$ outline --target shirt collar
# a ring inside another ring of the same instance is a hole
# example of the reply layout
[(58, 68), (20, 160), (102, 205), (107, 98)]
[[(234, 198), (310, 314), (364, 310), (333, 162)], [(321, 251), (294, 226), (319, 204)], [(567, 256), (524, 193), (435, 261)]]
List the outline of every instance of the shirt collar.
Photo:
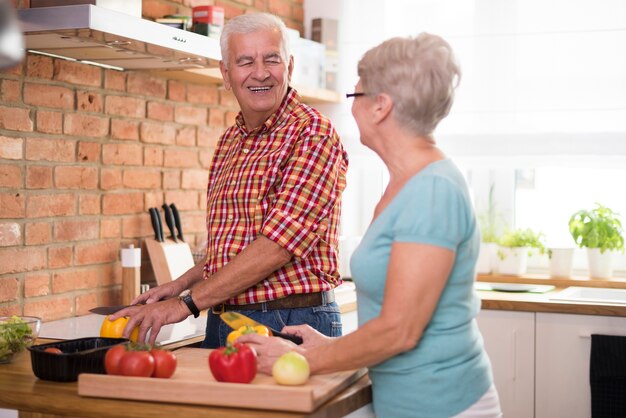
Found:
[[(291, 113), (292, 109), (299, 104), (299, 99), (297, 91), (293, 87), (288, 87), (287, 93), (278, 109), (269, 117), (266, 120), (258, 129), (257, 127), (258, 132), (262, 132), (269, 131)], [(237, 116), (235, 121), (237, 126), (242, 133), (248, 133), (243, 116), (241, 110)]]

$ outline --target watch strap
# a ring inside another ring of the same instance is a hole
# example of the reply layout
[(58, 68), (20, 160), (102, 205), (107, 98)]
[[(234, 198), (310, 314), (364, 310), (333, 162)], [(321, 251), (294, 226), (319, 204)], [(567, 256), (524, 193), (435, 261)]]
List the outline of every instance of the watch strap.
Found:
[(200, 312), (198, 308), (195, 304), (192, 298), (191, 292), (189, 292), (184, 295), (180, 296), (179, 295), (180, 300), (184, 302), (188, 308), (195, 318), (199, 317)]

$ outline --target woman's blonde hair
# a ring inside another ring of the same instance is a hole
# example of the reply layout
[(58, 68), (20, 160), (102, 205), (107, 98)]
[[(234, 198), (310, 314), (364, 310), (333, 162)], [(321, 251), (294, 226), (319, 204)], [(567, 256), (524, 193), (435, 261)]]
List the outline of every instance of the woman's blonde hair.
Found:
[(426, 33), (422, 33), (415, 38), (392, 38), (366, 52), (358, 65), (358, 73), (363, 91), (370, 96), (386, 92), (394, 102), (393, 115), (400, 124), (416, 134), (430, 136), (438, 124), (449, 112), (454, 99), (454, 90), (460, 79), (460, 69), (449, 44), (439, 36)]

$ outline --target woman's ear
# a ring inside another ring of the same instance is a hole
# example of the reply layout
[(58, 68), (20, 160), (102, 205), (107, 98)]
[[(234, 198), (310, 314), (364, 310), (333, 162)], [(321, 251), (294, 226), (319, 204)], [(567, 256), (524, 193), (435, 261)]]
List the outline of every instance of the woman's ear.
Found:
[(381, 93), (376, 96), (374, 103), (373, 112), (373, 122), (379, 123), (385, 120), (390, 115), (393, 108), (393, 102), (391, 98), (387, 93)]

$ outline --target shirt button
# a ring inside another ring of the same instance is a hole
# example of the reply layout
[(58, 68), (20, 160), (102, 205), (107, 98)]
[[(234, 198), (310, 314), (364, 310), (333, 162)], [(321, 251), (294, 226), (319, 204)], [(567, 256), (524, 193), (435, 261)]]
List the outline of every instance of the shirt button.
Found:
[(244, 149), (246, 148), (242, 149), (242, 151), (244, 154), (248, 154), (249, 153), (249, 149)]

